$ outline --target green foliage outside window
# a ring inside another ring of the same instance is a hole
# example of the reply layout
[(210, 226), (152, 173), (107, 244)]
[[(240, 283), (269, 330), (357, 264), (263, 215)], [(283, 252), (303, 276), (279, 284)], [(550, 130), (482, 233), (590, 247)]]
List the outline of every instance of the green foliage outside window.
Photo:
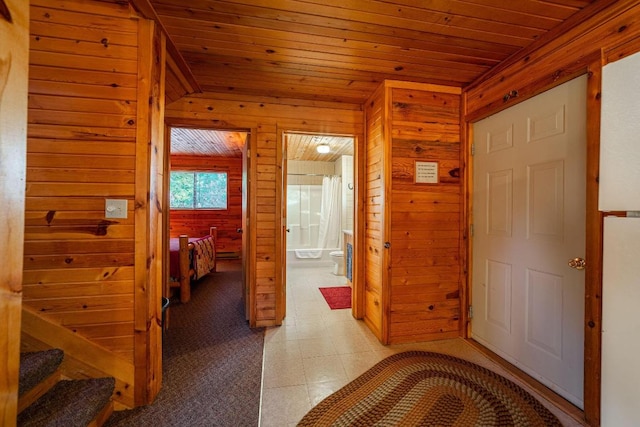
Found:
[(170, 208), (175, 209), (227, 209), (227, 173), (221, 172), (199, 172), (173, 171), (170, 177)]

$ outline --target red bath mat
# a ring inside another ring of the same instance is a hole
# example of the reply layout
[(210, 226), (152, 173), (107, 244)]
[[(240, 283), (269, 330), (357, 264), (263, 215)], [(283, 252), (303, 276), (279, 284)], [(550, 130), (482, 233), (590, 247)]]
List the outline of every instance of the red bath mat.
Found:
[(351, 287), (347, 286), (340, 287), (320, 287), (319, 289), (325, 299), (332, 310), (337, 309), (342, 309), (351, 308)]

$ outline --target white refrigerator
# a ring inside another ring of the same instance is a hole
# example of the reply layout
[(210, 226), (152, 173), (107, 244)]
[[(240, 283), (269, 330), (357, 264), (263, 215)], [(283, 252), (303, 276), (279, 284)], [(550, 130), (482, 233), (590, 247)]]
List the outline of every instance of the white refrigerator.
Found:
[(604, 222), (603, 261), (602, 373), (601, 404), (601, 426), (606, 427), (640, 426), (640, 97), (640, 54), (636, 54), (606, 65), (603, 69), (602, 93), (599, 209), (604, 212), (619, 211), (627, 212), (625, 217), (606, 216)]

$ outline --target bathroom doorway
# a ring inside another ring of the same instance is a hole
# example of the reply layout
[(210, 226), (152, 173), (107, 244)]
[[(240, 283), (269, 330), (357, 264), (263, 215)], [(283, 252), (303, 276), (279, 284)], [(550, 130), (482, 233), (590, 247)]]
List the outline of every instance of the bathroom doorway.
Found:
[(303, 311), (309, 316), (320, 315), (328, 306), (318, 288), (323, 287), (351, 287), (353, 275), (352, 266), (354, 218), (355, 212), (355, 185), (354, 160), (355, 140), (354, 136), (345, 136), (299, 133), (285, 133), (283, 164), (283, 197), (282, 204), (284, 232), (283, 276), (286, 289), (287, 316), (291, 318)]

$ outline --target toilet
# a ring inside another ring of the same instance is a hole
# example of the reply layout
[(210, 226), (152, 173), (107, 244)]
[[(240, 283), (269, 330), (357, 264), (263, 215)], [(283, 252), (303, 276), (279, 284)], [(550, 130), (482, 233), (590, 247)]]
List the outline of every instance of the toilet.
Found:
[(335, 275), (342, 276), (344, 275), (344, 252), (340, 250), (338, 251), (333, 251), (329, 253), (331, 259), (334, 263), (333, 269), (332, 273)]

